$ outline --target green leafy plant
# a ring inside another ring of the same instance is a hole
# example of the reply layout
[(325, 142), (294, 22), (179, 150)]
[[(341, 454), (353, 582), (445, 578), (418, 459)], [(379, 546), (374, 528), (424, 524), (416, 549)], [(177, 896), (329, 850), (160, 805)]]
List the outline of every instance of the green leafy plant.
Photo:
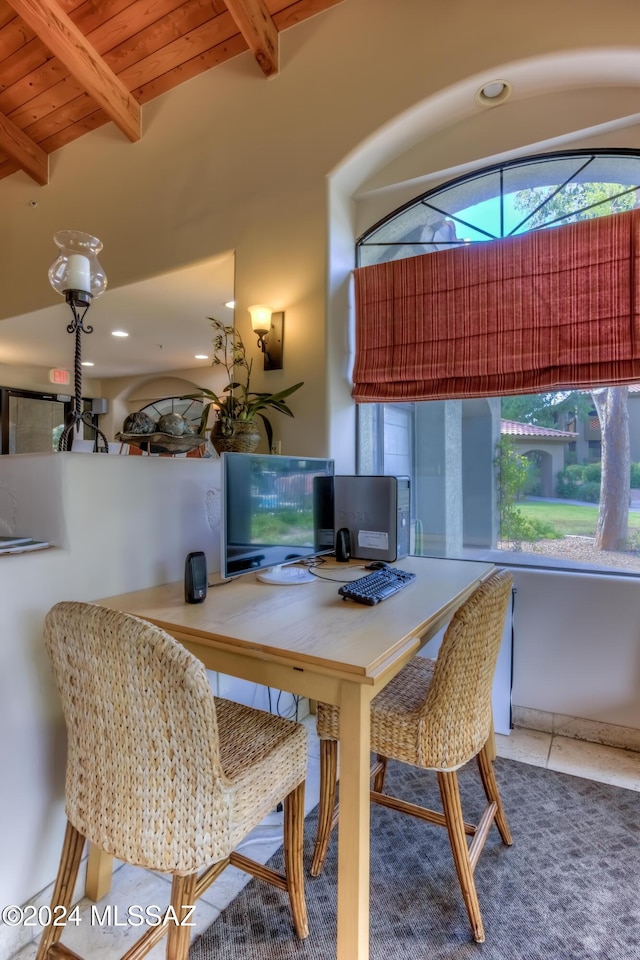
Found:
[(526, 457), (516, 453), (511, 437), (504, 435), (497, 444), (494, 464), (497, 469), (497, 479), (499, 494), (500, 528), (500, 539), (511, 541), (517, 544), (523, 540), (532, 539), (530, 528), (524, 521), (516, 504), (517, 500), (529, 474), (530, 465)]
[(557, 474), (557, 497), (565, 499), (582, 499), (579, 495), (579, 491), (584, 481), (584, 465), (576, 464), (570, 464)]
[(599, 503), (601, 493), (601, 462), (582, 465), (569, 465), (559, 472), (557, 480), (557, 494), (558, 498), (581, 500), (581, 501)]
[(586, 480), (579, 489), (579, 499), (587, 502), (600, 503), (601, 486), (600, 482), (592, 480)]
[(292, 418), (294, 414), (284, 401), (302, 386), (303, 381), (277, 393), (257, 392), (249, 390), (253, 360), (247, 359), (245, 347), (241, 336), (234, 326), (224, 324), (214, 318), (209, 317), (213, 330), (213, 356), (212, 365), (225, 367), (228, 382), (219, 394), (206, 388), (199, 388), (197, 393), (186, 395), (181, 399), (206, 399), (200, 425), (200, 434), (205, 435), (211, 408), (216, 408), (222, 436), (230, 437), (234, 435), (236, 421), (254, 421), (257, 415), (264, 424), (269, 450), (272, 446), (273, 430), (270, 420), (262, 411), (267, 407)]
[(524, 515), (521, 508), (515, 504), (530, 477), (532, 464), (528, 459), (515, 451), (511, 436), (504, 435), (497, 444), (494, 464), (497, 469), (497, 478), (499, 494), (500, 520), (500, 536), (502, 540), (512, 542), (514, 549), (522, 549), (522, 542), (532, 543), (545, 539), (558, 539), (562, 536), (552, 524), (542, 519)]
[(597, 462), (593, 463), (587, 464), (584, 467), (584, 471), (583, 475), (584, 481), (595, 482), (599, 484), (601, 482), (602, 472), (602, 466), (601, 462)]

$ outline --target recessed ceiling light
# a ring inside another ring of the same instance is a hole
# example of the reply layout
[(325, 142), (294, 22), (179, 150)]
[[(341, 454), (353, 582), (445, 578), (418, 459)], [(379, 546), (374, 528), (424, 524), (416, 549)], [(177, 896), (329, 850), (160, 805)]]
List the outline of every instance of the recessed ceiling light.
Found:
[(88, 361), (83, 361), (82, 360), (81, 365), (87, 367), (92, 367), (95, 365), (94, 362)]
[(224, 304), (227, 308), (232, 309), (236, 308), (235, 307), (235, 302), (234, 300), (230, 300)]
[(477, 103), (483, 106), (494, 106), (504, 102), (511, 94), (511, 85), (507, 80), (497, 79), (488, 82), (481, 87), (475, 94), (475, 99)]
[(129, 336), (128, 332), (120, 330), (113, 330), (112, 332), (112, 336), (116, 337), (125, 338)]
[(195, 354), (195, 359), (202, 360), (207, 360), (209, 359), (208, 355), (201, 354), (197, 354), (196, 356)]

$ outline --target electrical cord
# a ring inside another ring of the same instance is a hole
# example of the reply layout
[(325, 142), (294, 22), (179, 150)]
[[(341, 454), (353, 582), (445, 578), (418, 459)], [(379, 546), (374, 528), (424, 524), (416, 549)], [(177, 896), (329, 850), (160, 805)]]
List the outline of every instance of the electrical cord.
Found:
[[(293, 719), (298, 720), (300, 695), (293, 695), (293, 702), (290, 709), (285, 712), (281, 712), (280, 704), (283, 693), (283, 691), (279, 691), (278, 694), (275, 707), (275, 714), (286, 719)], [(269, 702), (271, 705), (271, 688), (269, 688)], [(270, 712), (272, 712), (270, 707)]]
[(299, 565), (304, 566), (311, 569), (317, 566), (321, 566), (326, 562), (326, 558), (323, 556), (319, 556), (298, 560)]
[[(320, 557), (315, 557), (305, 560), (300, 560), (300, 565), (304, 566), (308, 571), (312, 575), (318, 579), (340, 583), (348, 583), (355, 578), (342, 579), (331, 576), (323, 576), (315, 570), (326, 563), (326, 558), (322, 556)], [(330, 555), (335, 557), (335, 553)], [(360, 567), (354, 569), (360, 570)]]
[(320, 579), (331, 582), (342, 583), (349, 583), (363, 575), (359, 571), (367, 569), (364, 565), (355, 568), (355, 576), (346, 579), (330, 576), (323, 576), (315, 571), (314, 569), (310, 569), (310, 573), (317, 578)]
[(272, 688), (267, 686), (268, 708), (268, 712), (275, 715), (280, 716), (286, 719), (293, 719), (298, 720), (299, 713), (300, 695), (292, 695), (293, 701), (290, 709), (285, 712), (281, 712), (280, 704), (284, 691), (278, 691), (277, 697), (274, 705), (272, 698)]

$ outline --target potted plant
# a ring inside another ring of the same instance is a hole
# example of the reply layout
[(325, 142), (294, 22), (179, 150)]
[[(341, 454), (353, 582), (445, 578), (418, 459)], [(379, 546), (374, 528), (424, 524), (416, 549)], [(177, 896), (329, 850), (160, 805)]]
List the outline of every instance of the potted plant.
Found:
[(272, 447), (273, 433), (271, 422), (262, 410), (269, 408), (293, 418), (293, 413), (285, 402), (288, 397), (302, 386), (301, 382), (275, 394), (250, 391), (250, 382), (253, 360), (247, 359), (246, 352), (240, 333), (231, 325), (226, 325), (214, 318), (209, 318), (213, 328), (213, 366), (222, 366), (226, 371), (228, 383), (219, 394), (206, 388), (199, 388), (197, 393), (187, 395), (182, 399), (205, 399), (200, 428), (202, 436), (206, 433), (211, 406), (217, 409), (217, 416), (211, 428), (211, 442), (218, 453), (227, 450), (249, 452), (256, 449), (260, 440), (260, 433), (255, 417), (260, 417), (264, 425), (269, 451)]

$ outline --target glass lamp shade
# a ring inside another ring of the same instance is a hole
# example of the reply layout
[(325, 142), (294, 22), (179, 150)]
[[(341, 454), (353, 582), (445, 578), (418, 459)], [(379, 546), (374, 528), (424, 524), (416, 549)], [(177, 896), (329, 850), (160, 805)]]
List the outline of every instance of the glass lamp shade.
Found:
[(73, 230), (63, 230), (54, 234), (54, 240), (59, 249), (59, 255), (49, 269), (48, 276), (53, 289), (68, 299), (71, 292), (84, 295), (87, 300), (100, 296), (107, 288), (107, 277), (97, 257), (103, 245), (99, 239), (84, 232)]
[(265, 305), (259, 304), (248, 307), (248, 311), (251, 317), (252, 329), (254, 333), (263, 335), (270, 332), (272, 309)]

